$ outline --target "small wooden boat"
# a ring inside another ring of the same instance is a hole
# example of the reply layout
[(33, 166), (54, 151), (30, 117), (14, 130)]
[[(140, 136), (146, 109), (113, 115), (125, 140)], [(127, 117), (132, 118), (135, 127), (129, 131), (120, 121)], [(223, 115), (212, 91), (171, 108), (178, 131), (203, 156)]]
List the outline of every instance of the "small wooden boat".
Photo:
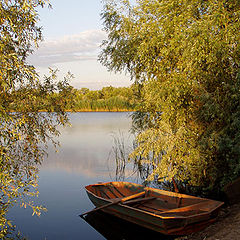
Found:
[(103, 211), (128, 221), (161, 233), (167, 235), (186, 235), (203, 229), (211, 223), (215, 221), (219, 209), (224, 203), (222, 202), (171, 192), (143, 186), (139, 184), (124, 182), (110, 182), (91, 185), (85, 187), (87, 193), (90, 199), (97, 208), (84, 214), (101, 209)]

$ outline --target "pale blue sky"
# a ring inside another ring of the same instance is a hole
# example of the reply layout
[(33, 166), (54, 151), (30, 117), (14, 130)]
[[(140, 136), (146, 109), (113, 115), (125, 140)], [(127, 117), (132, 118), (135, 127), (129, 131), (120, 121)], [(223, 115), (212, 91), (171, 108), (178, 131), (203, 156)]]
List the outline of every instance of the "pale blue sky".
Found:
[(102, 7), (101, 0), (51, 0), (52, 9), (48, 9), (44, 8), (39, 10), (41, 20), (41, 24), (44, 28), (44, 35), (47, 37), (60, 37), (66, 35), (78, 34), (79, 32), (86, 31), (90, 29), (102, 29), (100, 18), (100, 14)]
[(97, 56), (100, 50), (99, 46), (106, 35), (102, 30), (101, 20), (100, 15), (102, 8), (101, 0), (51, 0), (51, 2), (53, 9), (43, 8), (45, 9), (39, 9), (40, 20), (41, 18), (40, 24), (43, 28), (43, 33), (44, 41), (40, 44), (40, 48), (35, 51), (34, 55), (29, 58), (29, 62), (35, 65), (40, 74), (47, 74), (48, 67), (55, 67), (60, 70), (59, 77), (62, 77), (67, 71), (71, 71), (74, 74), (75, 78), (71, 83), (75, 88), (87, 87), (91, 89), (100, 89), (104, 86), (128, 86), (133, 82), (130, 82), (130, 78), (124, 74), (119, 74), (109, 73), (97, 60)]

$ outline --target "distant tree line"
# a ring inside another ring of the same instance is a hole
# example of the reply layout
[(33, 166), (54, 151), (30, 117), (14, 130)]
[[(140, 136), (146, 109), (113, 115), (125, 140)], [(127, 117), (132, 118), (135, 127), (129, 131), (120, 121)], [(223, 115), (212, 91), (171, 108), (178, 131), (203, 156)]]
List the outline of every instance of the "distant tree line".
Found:
[[(65, 110), (68, 111), (132, 111), (136, 109), (137, 103), (137, 96), (136, 92), (137, 86), (133, 85), (129, 87), (118, 87), (116, 88), (111, 86), (107, 87), (104, 87), (100, 90), (91, 90), (87, 88), (76, 89), (69, 85), (68, 88), (61, 92), (53, 90), (53, 91), (48, 93), (48, 95), (42, 93), (42, 88), (34, 89), (36, 97), (35, 101), (37, 101), (38, 111), (55, 111), (54, 103), (60, 103), (66, 105)], [(25, 101), (11, 104), (11, 111), (17, 111), (26, 104), (23, 102)], [(22, 88), (18, 90), (16, 94), (20, 94), (25, 95), (26, 89)]]
[(136, 106), (136, 102), (135, 87), (133, 84), (131, 87), (118, 87), (116, 88), (111, 86), (107, 87), (104, 87), (100, 90), (90, 90), (87, 88), (76, 89), (72, 88), (72, 94), (73, 92), (72, 98), (69, 102), (68, 106), (70, 110), (72, 109), (76, 111), (130, 111), (134, 110)]

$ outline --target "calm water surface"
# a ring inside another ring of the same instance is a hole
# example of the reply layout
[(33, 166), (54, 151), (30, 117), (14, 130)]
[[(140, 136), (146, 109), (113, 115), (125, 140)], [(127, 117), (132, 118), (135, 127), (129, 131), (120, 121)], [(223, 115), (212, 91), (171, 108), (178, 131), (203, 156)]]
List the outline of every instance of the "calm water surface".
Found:
[[(106, 239), (100, 234), (85, 221), (77, 215), (93, 208), (92, 204), (85, 193), (84, 186), (101, 181), (108, 181), (115, 180), (115, 167), (113, 154), (111, 154), (113, 143), (113, 136), (123, 135), (126, 147), (131, 147), (132, 141), (129, 132), (131, 125), (131, 120), (128, 113), (74, 113), (70, 115), (72, 127), (68, 127), (62, 130), (62, 134), (60, 138), (61, 146), (57, 154), (52, 147), (49, 147), (49, 156), (42, 165), (40, 170), (39, 189), (40, 193), (39, 198), (35, 200), (47, 208), (48, 212), (44, 213), (39, 217), (31, 216), (31, 210), (16, 207), (10, 211), (9, 216), (17, 226), (24, 236), (34, 240), (47, 239), (51, 240), (60, 239)], [(132, 177), (128, 177), (127, 181), (137, 181)]]

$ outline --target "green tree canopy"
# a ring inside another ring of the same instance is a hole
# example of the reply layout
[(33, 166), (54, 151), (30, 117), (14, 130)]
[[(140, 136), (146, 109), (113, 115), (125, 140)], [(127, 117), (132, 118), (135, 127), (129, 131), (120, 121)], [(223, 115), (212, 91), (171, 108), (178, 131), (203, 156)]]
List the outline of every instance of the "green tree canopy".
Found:
[[(40, 214), (41, 206), (34, 206), (33, 202), (28, 202), (24, 197), (37, 194), (37, 178), (38, 166), (43, 159), (47, 145), (49, 141), (56, 145), (59, 143), (53, 137), (59, 135), (57, 125), (64, 125), (68, 123), (68, 118), (64, 111), (65, 105), (64, 98), (69, 94), (69, 88), (68, 81), (71, 76), (67, 76), (63, 81), (56, 82), (56, 72), (51, 70), (49, 77), (45, 77), (41, 82), (34, 67), (27, 62), (27, 57), (33, 52), (33, 48), (38, 46), (39, 41), (42, 39), (41, 32), (41, 28), (37, 25), (38, 19), (38, 15), (37, 8), (46, 6), (45, 0), (5, 0), (0, 2), (0, 109), (0, 238), (4, 239), (8, 230), (10, 223), (6, 218), (6, 214), (9, 207), (15, 202), (20, 202), (21, 205), (26, 207), (28, 205), (33, 208), (33, 213)], [(46, 110), (55, 113), (39, 113), (45, 98), (55, 92), (59, 95), (58, 101), (52, 101)]]
[(150, 113), (148, 119), (152, 124), (138, 135), (137, 140), (138, 144), (131, 156), (154, 166), (152, 177), (168, 180), (174, 178), (183, 182), (217, 191), (226, 183), (240, 176), (240, 124), (239, 120), (240, 108), (239, 104), (240, 96), (240, 33), (240, 5), (238, 0), (203, 1), (199, 0), (138, 0), (132, 7), (128, 0), (122, 1), (106, 1), (102, 14), (108, 38), (102, 45), (103, 49), (99, 57), (100, 61), (111, 71), (128, 71), (138, 84), (142, 84), (141, 93), (142, 98), (141, 111)]

